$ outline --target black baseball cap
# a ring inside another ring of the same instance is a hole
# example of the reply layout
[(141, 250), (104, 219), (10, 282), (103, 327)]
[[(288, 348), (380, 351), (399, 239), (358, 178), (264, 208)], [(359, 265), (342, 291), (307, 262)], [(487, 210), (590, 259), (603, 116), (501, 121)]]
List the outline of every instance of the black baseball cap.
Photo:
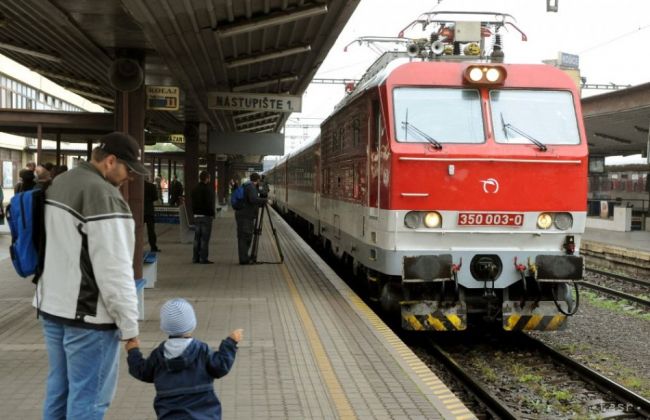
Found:
[(149, 172), (139, 160), (140, 149), (136, 140), (130, 135), (120, 132), (114, 132), (103, 136), (99, 139), (100, 141), (99, 148), (103, 150), (107, 153), (115, 155), (118, 159), (126, 164), (131, 171), (141, 175), (145, 175)]

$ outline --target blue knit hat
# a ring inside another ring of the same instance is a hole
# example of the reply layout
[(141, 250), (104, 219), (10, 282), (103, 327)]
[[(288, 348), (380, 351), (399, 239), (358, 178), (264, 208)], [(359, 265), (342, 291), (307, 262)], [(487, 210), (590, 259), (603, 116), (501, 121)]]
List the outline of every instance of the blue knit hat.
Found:
[(184, 299), (180, 298), (176, 298), (166, 302), (160, 309), (160, 327), (162, 331), (171, 336), (178, 336), (192, 332), (196, 327), (196, 317), (192, 305)]

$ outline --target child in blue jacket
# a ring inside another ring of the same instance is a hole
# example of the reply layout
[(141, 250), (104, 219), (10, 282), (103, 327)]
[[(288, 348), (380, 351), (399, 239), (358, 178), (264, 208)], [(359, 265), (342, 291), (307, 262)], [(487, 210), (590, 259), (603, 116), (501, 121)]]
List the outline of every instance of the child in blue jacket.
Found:
[(191, 337), (191, 333), (196, 328), (196, 317), (191, 304), (185, 300), (177, 298), (166, 302), (160, 309), (160, 329), (170, 337), (154, 349), (148, 358), (144, 359), (139, 348), (139, 340), (126, 342), (127, 359), (130, 375), (142, 381), (155, 384), (156, 392), (154, 406), (158, 419), (221, 419), (221, 404), (214, 391), (213, 380), (227, 375), (234, 362), (238, 343), (242, 338), (243, 330), (237, 329), (221, 342), (219, 351), (213, 352), (207, 344)]

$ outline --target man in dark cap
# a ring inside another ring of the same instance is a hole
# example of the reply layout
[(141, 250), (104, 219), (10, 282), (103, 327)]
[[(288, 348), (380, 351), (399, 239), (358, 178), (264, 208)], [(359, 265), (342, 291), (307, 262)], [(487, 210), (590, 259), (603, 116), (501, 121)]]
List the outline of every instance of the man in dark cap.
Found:
[(47, 236), (44, 270), (33, 301), (41, 317), (49, 363), (46, 396), (43, 409), (44, 418), (69, 418), (79, 419), (102, 418), (113, 397), (117, 382), (119, 341), (135, 339), (138, 335), (138, 306), (132, 264), (135, 244), (134, 221), (130, 209), (117, 188), (132, 177), (132, 173), (145, 174), (146, 170), (139, 160), (140, 150), (136, 140), (124, 133), (116, 132), (100, 137), (100, 145), (93, 150), (91, 160), (56, 177), (46, 192), (45, 227)]
[(13, 189), (15, 194), (28, 191), (33, 189), (36, 185), (35, 178), (35, 173), (31, 170), (27, 168), (20, 170), (19, 175), (20, 180)]

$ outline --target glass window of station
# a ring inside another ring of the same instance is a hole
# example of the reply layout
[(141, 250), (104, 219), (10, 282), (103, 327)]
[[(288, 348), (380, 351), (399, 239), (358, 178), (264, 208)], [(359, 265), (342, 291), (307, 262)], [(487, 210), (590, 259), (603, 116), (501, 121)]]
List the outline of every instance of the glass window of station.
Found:
[(82, 109), (67, 102), (63, 101), (48, 94), (4, 75), (0, 74), (0, 108), (9, 109), (58, 110), (56, 111), (81, 112)]

